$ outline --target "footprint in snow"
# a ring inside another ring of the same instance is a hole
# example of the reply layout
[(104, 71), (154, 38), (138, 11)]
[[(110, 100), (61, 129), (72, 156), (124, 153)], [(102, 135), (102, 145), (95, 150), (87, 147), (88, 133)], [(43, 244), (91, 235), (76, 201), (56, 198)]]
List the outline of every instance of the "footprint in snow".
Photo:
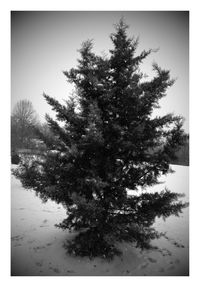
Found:
[(72, 270), (67, 270), (67, 273), (76, 273)]
[(43, 263), (44, 262), (36, 262), (35, 264), (37, 265), (35, 266), (42, 267)]
[(60, 270), (58, 268), (54, 267), (50, 267), (50, 269), (54, 271), (56, 273), (60, 273)]
[(45, 249), (47, 247), (43, 246), (36, 246), (38, 247), (33, 247), (33, 250), (36, 252), (42, 249)]
[(159, 268), (159, 272), (163, 273), (165, 271), (164, 268)]
[(13, 240), (16, 241), (23, 240), (23, 236), (18, 235), (16, 236), (12, 236), (11, 238), (12, 242)]
[(158, 261), (156, 259), (149, 257), (148, 256), (148, 260), (152, 263), (156, 263)]
[(18, 247), (23, 245), (22, 244), (15, 244), (14, 247)]
[(51, 243), (47, 243), (46, 246), (51, 246), (53, 244)]
[(144, 263), (140, 265), (140, 269), (142, 269), (146, 268), (149, 264), (148, 262), (144, 262)]
[(186, 247), (182, 244), (175, 241), (172, 243), (177, 247), (185, 248), (183, 247)]
[(170, 256), (173, 254), (168, 250), (169, 249), (163, 248), (159, 250), (163, 256)]

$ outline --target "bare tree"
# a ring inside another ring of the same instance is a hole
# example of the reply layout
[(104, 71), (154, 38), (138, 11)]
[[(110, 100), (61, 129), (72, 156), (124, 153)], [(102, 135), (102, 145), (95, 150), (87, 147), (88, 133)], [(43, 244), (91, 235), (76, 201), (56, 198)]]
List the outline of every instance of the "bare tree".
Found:
[(32, 103), (28, 100), (20, 100), (15, 106), (12, 113), (11, 120), (11, 143), (12, 149), (19, 148), (28, 148), (30, 143), (30, 139), (33, 137), (34, 131), (34, 127), (39, 124), (38, 123), (38, 118), (36, 112), (33, 107)]

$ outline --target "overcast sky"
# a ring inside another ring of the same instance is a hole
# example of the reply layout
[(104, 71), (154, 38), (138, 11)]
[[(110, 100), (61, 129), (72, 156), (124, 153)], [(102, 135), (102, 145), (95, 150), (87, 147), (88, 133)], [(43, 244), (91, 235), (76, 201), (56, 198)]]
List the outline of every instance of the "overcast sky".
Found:
[(114, 30), (113, 24), (117, 23), (122, 15), (129, 26), (128, 35), (140, 38), (138, 53), (144, 49), (155, 48), (159, 48), (159, 51), (150, 55), (145, 61), (141, 67), (143, 71), (152, 77), (152, 63), (157, 62), (162, 68), (169, 69), (172, 77), (177, 79), (173, 87), (168, 90), (167, 97), (161, 100), (161, 109), (155, 113), (163, 115), (169, 112), (173, 112), (177, 115), (182, 115), (185, 119), (184, 128), (188, 133), (189, 119), (189, 37), (189, 16), (187, 12), (139, 12), (135, 11), (103, 12), (29, 12), (12, 12), (11, 39), (11, 97), (12, 109), (19, 100), (27, 99), (31, 101), (42, 122), (46, 113), (52, 114), (51, 110), (41, 94), (44, 92), (60, 101), (67, 98), (70, 95), (71, 87), (62, 72), (76, 66), (79, 55), (78, 50), (84, 40), (90, 39), (94, 39), (94, 51), (99, 54), (104, 51), (109, 55), (109, 49), (113, 47), (109, 36)]

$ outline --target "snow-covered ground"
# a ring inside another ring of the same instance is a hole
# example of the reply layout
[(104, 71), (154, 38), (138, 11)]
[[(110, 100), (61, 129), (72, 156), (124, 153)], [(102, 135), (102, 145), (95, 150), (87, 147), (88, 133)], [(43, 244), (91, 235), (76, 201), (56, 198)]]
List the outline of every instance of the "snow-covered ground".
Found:
[[(62, 221), (65, 217), (65, 211), (62, 205), (58, 205), (50, 201), (44, 204), (41, 201), (34, 193), (23, 188), (19, 180), (12, 176), (11, 183), (11, 275), (18, 275), (52, 276), (63, 275), (69, 276), (86, 275), (109, 275), (162, 276), (170, 275), (168, 276), (189, 275), (189, 213), (188, 208), (184, 209), (182, 214), (178, 217), (172, 216), (165, 221), (161, 219), (157, 219), (155, 223), (156, 227), (159, 231), (167, 231), (167, 238), (163, 238), (153, 241), (154, 245), (158, 246), (160, 251), (142, 251), (138, 249), (132, 244), (124, 244), (120, 245), (123, 252), (123, 257), (115, 257), (113, 261), (109, 262), (99, 258), (94, 259), (74, 257), (68, 255), (63, 247), (63, 243), (72, 236), (68, 231), (64, 231), (53, 226)], [(189, 201), (189, 168), (184, 166), (174, 166), (175, 173), (171, 174), (161, 178), (162, 183), (152, 188), (152, 191), (160, 191), (166, 187), (172, 191), (180, 193), (185, 193), (184, 201)]]

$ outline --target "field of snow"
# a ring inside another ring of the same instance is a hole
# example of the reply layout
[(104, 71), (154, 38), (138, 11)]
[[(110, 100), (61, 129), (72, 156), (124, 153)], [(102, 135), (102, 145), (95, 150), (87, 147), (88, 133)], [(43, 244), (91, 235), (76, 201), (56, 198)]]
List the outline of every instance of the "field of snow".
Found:
[[(73, 276), (84, 275), (91, 276), (95, 275), (144, 276), (185, 276), (189, 275), (189, 211), (186, 207), (180, 217), (171, 216), (165, 222), (161, 219), (157, 219), (155, 223), (156, 228), (160, 231), (167, 231), (167, 238), (162, 238), (153, 242), (160, 249), (153, 251), (142, 251), (138, 249), (132, 244), (123, 244), (119, 246), (123, 252), (123, 256), (119, 257), (115, 257), (113, 261), (109, 262), (99, 258), (94, 259), (74, 257), (68, 255), (63, 247), (63, 243), (73, 235), (66, 231), (57, 228), (53, 225), (62, 221), (65, 217), (65, 211), (62, 206), (50, 201), (44, 204), (34, 193), (23, 188), (19, 180), (12, 176), (11, 181), (11, 275), (16, 276), (60, 276), (58, 275)], [(152, 191), (161, 191), (166, 187), (172, 191), (186, 194), (182, 201), (189, 201), (189, 168), (184, 166), (177, 166), (173, 165), (174, 173), (161, 178), (162, 183), (152, 188)]]

